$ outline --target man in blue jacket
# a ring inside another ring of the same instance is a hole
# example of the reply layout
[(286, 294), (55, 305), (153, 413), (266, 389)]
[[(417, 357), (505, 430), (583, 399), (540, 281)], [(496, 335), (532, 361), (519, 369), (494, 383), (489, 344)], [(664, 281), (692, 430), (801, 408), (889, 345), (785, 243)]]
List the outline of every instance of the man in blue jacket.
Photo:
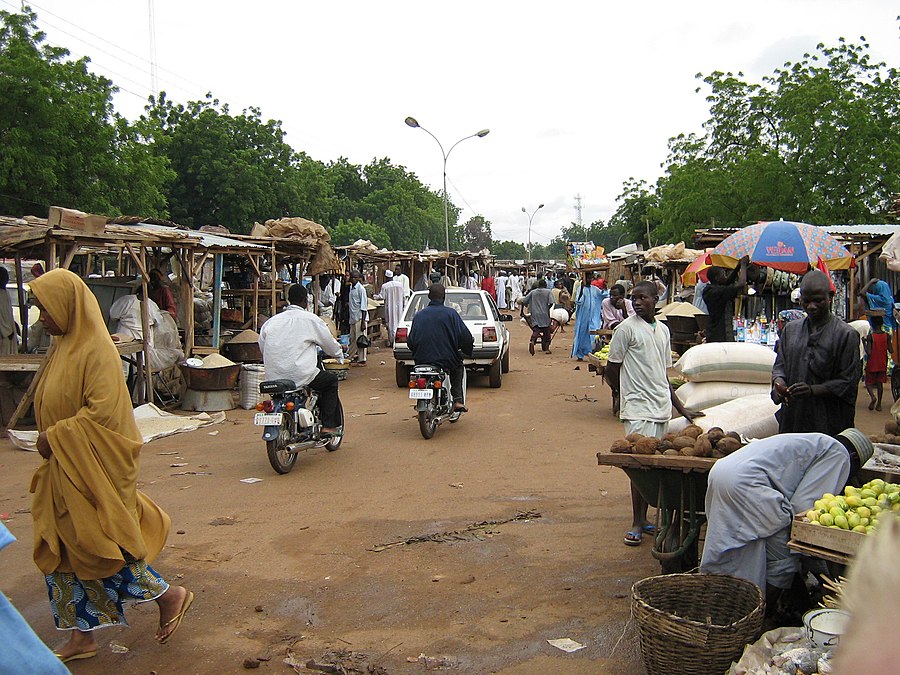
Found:
[(474, 344), (473, 336), (458, 313), (453, 309), (445, 306), (445, 289), (443, 285), (435, 283), (429, 287), (429, 305), (418, 312), (415, 316), (407, 338), (407, 344), (412, 351), (416, 365), (437, 365), (449, 374), (453, 403), (453, 412), (467, 412), (464, 402), (463, 376), (464, 367), (460, 352), (471, 357)]

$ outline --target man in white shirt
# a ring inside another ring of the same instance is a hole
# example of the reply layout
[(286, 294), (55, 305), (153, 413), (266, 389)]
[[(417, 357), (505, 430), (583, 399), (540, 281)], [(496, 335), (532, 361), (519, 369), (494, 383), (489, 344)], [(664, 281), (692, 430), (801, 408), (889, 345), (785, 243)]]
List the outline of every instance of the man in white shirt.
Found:
[(384, 300), (383, 312), (388, 334), (387, 341), (387, 346), (392, 346), (394, 341), (396, 331), (405, 302), (405, 297), (402, 284), (390, 270), (385, 270), (386, 281), (381, 287), (379, 294), (373, 297)]
[(281, 312), (267, 320), (260, 329), (259, 345), (263, 355), (265, 373), (268, 380), (281, 379), (291, 380), (298, 386), (308, 386), (319, 394), (319, 407), (324, 434), (339, 435), (343, 430), (338, 426), (337, 411), (339, 400), (337, 374), (319, 368), (317, 348), (321, 348), (327, 355), (342, 359), (343, 353), (340, 345), (332, 335), (322, 319), (307, 310), (308, 292), (301, 284), (294, 284), (288, 291), (289, 305)]
[(399, 282), (403, 288), (403, 296), (404, 300), (411, 295), (411, 286), (409, 277), (403, 273), (400, 265), (396, 265), (393, 277), (395, 281)]
[[(618, 326), (611, 340), (606, 376), (615, 396), (620, 399), (620, 417), (625, 425), (625, 435), (636, 433), (650, 437), (663, 438), (667, 432), (672, 407), (689, 420), (703, 414), (684, 408), (668, 381), (667, 370), (672, 364), (669, 329), (655, 318), (655, 308), (658, 298), (656, 284), (643, 280), (633, 288), (632, 299), (635, 314), (624, 319)], [(647, 503), (632, 483), (632, 497), (633, 517), (632, 530), (626, 533), (624, 543), (631, 546), (640, 545), (643, 533), (652, 534), (656, 528), (647, 521)]]

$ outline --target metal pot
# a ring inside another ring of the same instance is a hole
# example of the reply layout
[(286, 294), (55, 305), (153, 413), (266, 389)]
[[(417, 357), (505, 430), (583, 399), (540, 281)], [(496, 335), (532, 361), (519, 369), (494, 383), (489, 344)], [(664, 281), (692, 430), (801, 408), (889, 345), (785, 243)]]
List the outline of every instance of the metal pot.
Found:
[(179, 366), (186, 383), (187, 388), (197, 391), (209, 391), (230, 390), (236, 387), (241, 370), (241, 364), (208, 369), (191, 367), (182, 362)]
[(847, 612), (836, 609), (825, 608), (812, 610), (803, 615), (803, 620), (808, 641), (813, 648), (832, 649), (838, 645), (842, 634), (846, 631), (851, 617)]

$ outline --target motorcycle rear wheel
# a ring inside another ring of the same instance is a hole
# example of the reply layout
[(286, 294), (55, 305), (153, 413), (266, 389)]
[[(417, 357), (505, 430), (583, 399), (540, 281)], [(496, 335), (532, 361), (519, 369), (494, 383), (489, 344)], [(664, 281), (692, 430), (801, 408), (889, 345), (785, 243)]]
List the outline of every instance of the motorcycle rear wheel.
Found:
[(282, 426), (279, 431), (278, 437), (274, 440), (268, 441), (266, 445), (268, 458), (273, 469), (280, 474), (286, 474), (290, 472), (296, 463), (298, 453), (289, 451), (287, 448), (294, 433), (292, 418), (285, 414)]
[[(325, 444), (325, 448), (330, 452), (334, 452), (340, 448), (343, 439), (343, 435), (339, 436), (334, 436)], [(337, 414), (339, 425), (343, 433), (344, 422), (344, 418), (342, 405), (339, 400), (337, 408)]]
[(431, 439), (436, 431), (437, 425), (437, 419), (433, 416), (433, 411), (429, 409), (429, 410), (418, 411), (418, 419), (420, 431), (422, 435), (425, 439)]

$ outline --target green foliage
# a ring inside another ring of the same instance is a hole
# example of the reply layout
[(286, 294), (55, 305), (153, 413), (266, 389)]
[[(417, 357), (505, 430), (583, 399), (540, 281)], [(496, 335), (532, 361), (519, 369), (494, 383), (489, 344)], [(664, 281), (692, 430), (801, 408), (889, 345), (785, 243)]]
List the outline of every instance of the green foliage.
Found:
[(112, 96), (116, 89), (111, 81), (88, 72), (88, 59), (68, 60), (68, 50), (44, 44), (45, 35), (35, 27), (36, 15), (27, 7), (21, 15), (0, 11), (0, 196), (0, 212), (15, 215), (33, 214), (45, 215), (48, 205), (55, 204), (110, 215), (127, 212), (151, 216), (167, 215), (163, 186), (171, 176), (164, 158), (154, 155), (140, 126), (133, 126), (113, 112)]
[(391, 248), (391, 240), (384, 228), (371, 222), (356, 218), (347, 221), (341, 220), (331, 230), (332, 244), (336, 246), (349, 245), (360, 239), (368, 240), (380, 248)]
[[(169, 191), (170, 210), (174, 221), (193, 227), (209, 224), (222, 225), (235, 232), (247, 233), (254, 221), (297, 214), (311, 202), (322, 212), (325, 205), (315, 204), (316, 189), (306, 192), (296, 169), (304, 164), (304, 157), (298, 155), (285, 141), (280, 121), (263, 121), (259, 108), (250, 108), (237, 115), (230, 114), (229, 108), (207, 94), (206, 100), (190, 102), (185, 106), (169, 101), (163, 91), (146, 109), (145, 123), (154, 128), (158, 151), (168, 157), (175, 176)], [(306, 171), (315, 173), (315, 165), (307, 164)]]
[(525, 244), (510, 240), (503, 241), (494, 241), (489, 248), (491, 252), (497, 259), (504, 260), (514, 260), (519, 259), (524, 260), (528, 256)]

